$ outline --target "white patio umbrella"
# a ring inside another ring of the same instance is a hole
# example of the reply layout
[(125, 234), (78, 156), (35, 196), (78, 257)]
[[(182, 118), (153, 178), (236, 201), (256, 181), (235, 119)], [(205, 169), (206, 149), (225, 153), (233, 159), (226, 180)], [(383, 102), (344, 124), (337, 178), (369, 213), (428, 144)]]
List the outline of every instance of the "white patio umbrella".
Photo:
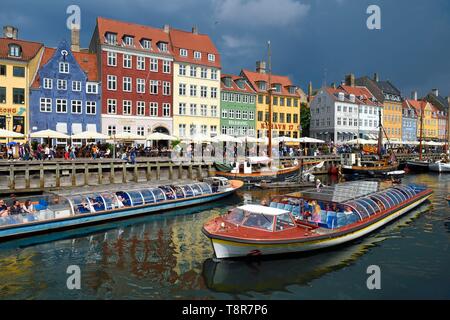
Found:
[(267, 142), (267, 138), (258, 138), (251, 136), (247, 136), (243, 137), (239, 137), (239, 138), (242, 142), (253, 143), (265, 143)]
[(71, 138), (74, 139), (95, 139), (102, 140), (110, 139), (110, 136), (100, 133), (93, 131), (85, 131), (72, 135)]
[(225, 134), (220, 134), (222, 135), (215, 136), (214, 139), (215, 139), (219, 142), (228, 142), (241, 143), (243, 142), (240, 138), (236, 138), (232, 136)]
[(433, 141), (428, 141), (424, 143), (425, 145), (432, 146), (439, 146), (443, 145), (442, 143)]
[(406, 145), (418, 145), (421, 143), (418, 141), (403, 141), (403, 144)]
[(70, 136), (60, 132), (49, 129), (45, 130), (43, 130), (31, 133), (29, 137), (38, 138), (59, 139), (70, 139)]
[(3, 129), (0, 129), (0, 138), (23, 138), (24, 136), (23, 134), (12, 131), (7, 130)]
[(194, 143), (202, 143), (213, 142), (217, 142), (219, 141), (214, 138), (212, 138), (206, 135), (199, 133), (200, 134), (196, 134), (184, 140), (189, 141), (190, 141)]
[(282, 136), (283, 137), (277, 137), (272, 139), (272, 141), (276, 143), (285, 142), (300, 142), (295, 140), (297, 139), (294, 138)]
[(156, 132), (150, 134), (144, 139), (149, 140), (153, 140), (157, 141), (161, 140), (166, 141), (175, 141), (179, 139), (177, 137), (162, 133)]
[(307, 137), (302, 137), (298, 139), (298, 142), (303, 143), (325, 143), (325, 141), (323, 140)]
[(359, 138), (357, 139), (355, 139), (347, 141), (344, 143), (351, 145), (356, 145), (363, 144), (361, 145), (372, 144), (377, 144), (377, 141), (375, 140), (370, 140)]
[(135, 134), (126, 132), (122, 132), (117, 134), (112, 137), (114, 141), (115, 140), (129, 141), (138, 140), (145, 140), (145, 137), (140, 135)]

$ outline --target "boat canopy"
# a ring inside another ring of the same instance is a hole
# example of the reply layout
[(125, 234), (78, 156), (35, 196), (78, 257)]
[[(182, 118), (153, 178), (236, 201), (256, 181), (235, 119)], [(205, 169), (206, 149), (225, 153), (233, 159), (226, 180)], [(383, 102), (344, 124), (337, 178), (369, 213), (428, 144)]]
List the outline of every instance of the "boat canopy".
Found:
[(264, 206), (260, 205), (248, 204), (249, 205), (244, 205), (237, 208), (244, 211), (252, 213), (269, 215), (274, 216), (281, 215), (287, 213), (289, 213), (289, 211), (281, 209)]

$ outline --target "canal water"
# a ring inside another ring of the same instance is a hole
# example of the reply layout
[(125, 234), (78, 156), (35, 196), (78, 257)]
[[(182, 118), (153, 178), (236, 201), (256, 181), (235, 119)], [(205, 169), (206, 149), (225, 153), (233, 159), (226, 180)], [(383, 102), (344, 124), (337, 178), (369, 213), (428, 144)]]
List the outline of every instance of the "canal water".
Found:
[[(398, 220), (362, 239), (347, 245), (313, 254), (265, 259), (261, 261), (215, 261), (209, 241), (201, 232), (201, 227), (204, 222), (243, 202), (257, 202), (281, 191), (243, 190), (232, 196), (217, 202), (193, 208), (78, 230), (37, 237), (0, 244), (0, 299), (381, 299), (450, 299), (450, 275), (448, 271), (450, 264), (450, 210), (445, 198), (450, 190), (450, 175), (425, 174), (411, 175), (404, 178), (402, 182), (425, 183), (435, 190), (430, 201)], [(81, 272), (81, 290), (67, 290), (67, 267), (77, 265)], [(366, 283), (368, 277), (367, 268), (372, 265), (379, 266), (381, 273), (381, 290), (368, 290)]]

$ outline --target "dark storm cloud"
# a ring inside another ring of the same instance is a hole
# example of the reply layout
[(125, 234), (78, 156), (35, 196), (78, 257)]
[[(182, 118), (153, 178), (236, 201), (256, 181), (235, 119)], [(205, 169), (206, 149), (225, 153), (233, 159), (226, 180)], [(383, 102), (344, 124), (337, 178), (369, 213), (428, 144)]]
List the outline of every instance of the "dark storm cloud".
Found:
[[(118, 1), (49, 1), (18, 1), (2, 6), (0, 21), (2, 25), (12, 24), (18, 27), (20, 37), (31, 40), (42, 41), (47, 45), (54, 46), (62, 39), (69, 39), (69, 33), (65, 26), (67, 5), (78, 4), (82, 12), (82, 45), (87, 47), (94, 28), (96, 15), (160, 27), (165, 24), (188, 30), (196, 24), (202, 33), (209, 33), (221, 52), (225, 72), (236, 73), (242, 68), (254, 69), (255, 61), (266, 58), (267, 40), (271, 39), (273, 56), (273, 71), (280, 74), (288, 74), (305, 89), (310, 79), (316, 88), (323, 83), (339, 82), (346, 73), (352, 72), (359, 76), (378, 72), (382, 79), (391, 79), (407, 97), (411, 90), (418, 90), (420, 94), (424, 94), (434, 87), (438, 87), (444, 95), (450, 94), (450, 2), (446, 0), (425, 1), (421, 0), (278, 0), (176, 0), (158, 1), (140, 0)], [(371, 3), (381, 7), (381, 30), (368, 30), (366, 26), (366, 9)]]

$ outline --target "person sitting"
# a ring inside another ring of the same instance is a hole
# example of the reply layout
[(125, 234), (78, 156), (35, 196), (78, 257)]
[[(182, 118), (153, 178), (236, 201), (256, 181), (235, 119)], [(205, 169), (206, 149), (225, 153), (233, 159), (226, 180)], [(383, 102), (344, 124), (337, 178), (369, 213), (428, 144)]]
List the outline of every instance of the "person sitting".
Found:
[(124, 201), (123, 197), (119, 195), (118, 197), (117, 195), (117, 199), (116, 204), (118, 208), (121, 208), (125, 206), (123, 202), (124, 202)]
[(0, 200), (0, 217), (4, 217), (8, 216), (9, 212), (8, 208), (5, 203), (4, 200)]
[(312, 215), (312, 220), (313, 222), (318, 224), (321, 220), (321, 210), (320, 205), (316, 202), (318, 201), (312, 201), (313, 212)]
[(34, 206), (32, 205), (30, 200), (26, 200), (24, 204), (22, 206), (22, 210), (24, 213), (31, 214), (35, 213)]
[(86, 201), (83, 200), (79, 206), (79, 211), (80, 213), (84, 213), (91, 212), (91, 209), (89, 205)]
[(16, 200), (9, 210), (10, 215), (18, 215), (22, 213), (22, 210), (20, 202)]

